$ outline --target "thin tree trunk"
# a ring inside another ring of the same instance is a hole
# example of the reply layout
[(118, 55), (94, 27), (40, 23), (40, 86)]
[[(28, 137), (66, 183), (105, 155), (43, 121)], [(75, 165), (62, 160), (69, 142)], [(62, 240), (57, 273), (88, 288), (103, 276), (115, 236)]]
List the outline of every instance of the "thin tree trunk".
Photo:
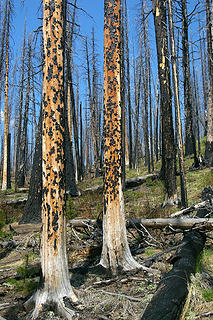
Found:
[(19, 174), (20, 157), (21, 137), (22, 119), (23, 103), (24, 83), (25, 65), (26, 43), (26, 23), (25, 21), (24, 35), (23, 48), (22, 53), (21, 68), (21, 72), (19, 88), (19, 115), (17, 132), (16, 147), (16, 157), (15, 176), (15, 191), (17, 191)]
[(185, 116), (185, 155), (189, 155), (193, 154), (194, 156), (194, 162), (197, 163), (196, 142), (194, 131), (193, 117), (192, 96), (190, 81), (190, 72), (189, 55), (188, 32), (188, 26), (187, 9), (186, 0), (181, 0), (182, 8), (183, 29), (182, 32), (182, 40), (183, 60), (182, 58), (183, 63), (184, 83), (184, 94)]
[(5, 190), (11, 188), (10, 173), (10, 145), (9, 124), (8, 103), (8, 82), (9, 62), (9, 31), (10, 11), (9, 6), (8, 4), (7, 19), (6, 42), (6, 60), (5, 71), (6, 69), (5, 76), (5, 97), (4, 118), (4, 146), (3, 167), (2, 188), (2, 190)]
[(180, 171), (180, 175), (181, 197), (181, 202), (183, 207), (187, 207), (187, 192), (185, 175), (184, 156), (183, 147), (182, 128), (181, 119), (180, 106), (179, 95), (178, 80), (177, 75), (176, 54), (175, 49), (174, 30), (173, 21), (172, 4), (171, 0), (168, 0), (169, 25), (170, 44), (171, 50), (172, 69), (173, 85), (175, 104), (175, 114), (177, 121), (177, 133), (178, 151), (179, 163)]
[(129, 45), (128, 26), (127, 6), (126, 0), (125, 1), (125, 29), (126, 49), (126, 58), (127, 72), (126, 70), (127, 76), (127, 90), (128, 110), (128, 120), (129, 140), (129, 168), (132, 169), (133, 165), (133, 158), (132, 160), (133, 152), (132, 133), (132, 116), (131, 97), (130, 77), (130, 71), (129, 52)]
[(27, 167), (27, 139), (28, 119), (29, 110), (30, 96), (31, 75), (31, 41), (29, 41), (28, 46), (28, 62), (27, 81), (27, 85), (25, 102), (25, 106), (23, 122), (23, 129), (21, 145), (20, 154), (20, 167), (18, 181), (18, 187), (20, 188), (24, 187), (26, 177)]
[(213, 166), (213, 75), (213, 22), (213, 2), (209, 0), (206, 0), (206, 9), (207, 31), (207, 45), (208, 59), (209, 81), (209, 87), (208, 108), (208, 116), (207, 135), (205, 149), (205, 159), (207, 163), (208, 166)]

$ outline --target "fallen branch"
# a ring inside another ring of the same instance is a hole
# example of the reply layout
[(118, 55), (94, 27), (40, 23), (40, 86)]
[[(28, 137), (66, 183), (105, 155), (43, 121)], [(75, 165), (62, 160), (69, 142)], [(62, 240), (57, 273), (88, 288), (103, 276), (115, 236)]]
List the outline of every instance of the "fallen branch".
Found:
[(26, 203), (27, 199), (28, 198), (23, 198), (21, 199), (9, 200), (1, 202), (0, 201), (0, 206), (5, 205), (9, 205), (14, 204), (12, 205), (19, 204), (24, 203), (22, 204)]
[[(148, 181), (146, 180), (150, 180), (152, 181), (158, 178), (158, 174), (152, 173), (154, 174), (148, 174), (144, 176), (140, 176), (135, 178), (130, 178), (125, 181), (125, 188), (131, 188), (136, 187), (146, 182)], [(96, 186), (95, 186), (85, 189), (84, 192), (99, 192), (103, 191), (103, 185), (98, 185)]]
[[(127, 228), (131, 228), (135, 225), (139, 225), (141, 224), (146, 227), (157, 228), (163, 228), (167, 226), (171, 226), (176, 228), (183, 229), (201, 228), (207, 230), (213, 230), (213, 218), (167, 218), (147, 219), (143, 218), (139, 219), (140, 218), (136, 219), (128, 219), (127, 222)], [(84, 228), (88, 226), (101, 226), (100, 219), (99, 221), (90, 219), (74, 219), (69, 221), (68, 226), (77, 227), (82, 227)]]
[(172, 214), (171, 213), (171, 217), (177, 217), (179, 216), (188, 214), (198, 209), (205, 207), (209, 204), (209, 200), (205, 200), (207, 201), (203, 201), (195, 205), (193, 205), (187, 208), (181, 210)]
[(122, 294), (120, 294), (109, 292), (102, 290), (98, 290), (98, 291), (108, 295), (116, 296), (128, 299), (129, 300), (137, 302), (141, 302), (141, 299), (136, 298)]

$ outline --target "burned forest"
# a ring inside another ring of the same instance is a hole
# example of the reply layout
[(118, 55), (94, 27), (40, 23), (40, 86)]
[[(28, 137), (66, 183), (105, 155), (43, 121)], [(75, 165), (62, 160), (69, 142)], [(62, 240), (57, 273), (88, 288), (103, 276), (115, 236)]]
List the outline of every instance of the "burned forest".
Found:
[(38, 1), (0, 0), (0, 320), (123, 320), (184, 320), (213, 319), (213, 4), (212, 0), (90, 0), (48, 0)]

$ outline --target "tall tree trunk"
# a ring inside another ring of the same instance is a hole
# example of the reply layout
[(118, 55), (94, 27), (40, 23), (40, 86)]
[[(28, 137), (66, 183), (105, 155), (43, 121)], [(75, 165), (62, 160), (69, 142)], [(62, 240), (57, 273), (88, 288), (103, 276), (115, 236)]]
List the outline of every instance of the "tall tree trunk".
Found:
[(175, 48), (174, 31), (173, 20), (172, 5), (172, 1), (168, 0), (169, 25), (169, 30), (170, 42), (171, 52), (172, 68), (173, 86), (175, 105), (175, 112), (177, 127), (177, 133), (178, 151), (179, 163), (180, 171), (180, 175), (181, 197), (181, 202), (183, 207), (187, 207), (188, 206), (187, 197), (187, 192), (185, 174), (184, 155), (183, 148), (182, 127), (181, 119), (180, 106), (179, 96), (178, 79), (177, 73), (176, 56)]
[(186, 0), (181, 0), (182, 8), (182, 17), (183, 21), (182, 32), (182, 45), (183, 57), (182, 61), (183, 61), (184, 84), (184, 94), (185, 116), (185, 155), (189, 155), (193, 154), (194, 156), (194, 161), (197, 162), (196, 145), (196, 141), (194, 131), (193, 118), (192, 95), (190, 81), (190, 70), (189, 55), (188, 32), (188, 26), (187, 9)]
[(15, 191), (17, 190), (18, 184), (19, 173), (20, 157), (21, 137), (22, 121), (23, 101), (24, 85), (25, 65), (26, 45), (26, 24), (25, 22), (24, 32), (24, 36), (22, 53), (21, 64), (21, 71), (19, 87), (19, 114), (17, 131), (16, 148), (16, 153), (15, 178)]
[(126, 62), (127, 68), (126, 66), (127, 80), (127, 90), (128, 110), (128, 118), (129, 146), (129, 168), (132, 169), (133, 165), (133, 158), (132, 160), (133, 155), (133, 151), (132, 134), (132, 116), (131, 97), (130, 78), (130, 71), (129, 52), (129, 45), (128, 26), (127, 6), (126, 1), (126, 0), (125, 1), (125, 29), (126, 49)]
[(148, 173), (152, 172), (151, 171), (150, 162), (150, 158), (149, 137), (149, 111), (148, 113), (149, 102), (148, 98), (149, 90), (148, 85), (149, 87), (148, 76), (148, 71), (149, 73), (148, 64), (148, 48), (147, 33), (145, 21), (144, 10), (144, 2), (142, 5), (142, 25), (143, 43), (144, 47), (145, 63), (145, 67), (143, 67), (143, 61), (141, 57), (142, 65), (142, 72), (144, 91), (144, 133), (145, 153), (145, 163), (148, 167)]
[(42, 180), (43, 184), (42, 217), (41, 262), (43, 285), (35, 294), (32, 298), (35, 302), (35, 309), (30, 319), (36, 319), (43, 308), (44, 304), (54, 304), (60, 315), (65, 319), (72, 319), (74, 312), (66, 306), (66, 302), (77, 300), (70, 285), (66, 249), (66, 229), (65, 206), (64, 155), (64, 88), (64, 77), (63, 73), (64, 65), (64, 50), (63, 31), (64, 27), (63, 18), (64, 13), (62, 0), (56, 0), (53, 4), (51, 0), (43, 0), (43, 25), (44, 55), (45, 61), (44, 65), (43, 94), (43, 100), (42, 147)]
[(121, 152), (122, 162), (122, 166), (121, 170), (122, 174), (122, 181), (123, 191), (125, 190), (126, 168), (125, 169), (126, 163), (126, 91), (125, 89), (126, 85), (125, 76), (126, 72), (125, 67), (125, 49), (124, 28), (124, 12), (123, 3), (121, 0), (121, 134), (122, 154)]
[(175, 160), (174, 133), (173, 127), (172, 106), (172, 101), (170, 81), (170, 68), (168, 60), (168, 44), (167, 31), (166, 8), (166, 2), (158, 0), (154, 0), (153, 3), (153, 8), (155, 27), (156, 42), (158, 62), (158, 70), (160, 83), (161, 101), (162, 130), (162, 167), (161, 171), (163, 179), (164, 179), (166, 192), (165, 203), (169, 203), (173, 204), (176, 197), (177, 188), (176, 185)]
[(28, 121), (29, 107), (30, 99), (30, 95), (31, 75), (31, 41), (29, 41), (28, 46), (28, 62), (27, 81), (27, 85), (25, 102), (25, 106), (23, 122), (23, 129), (21, 145), (20, 154), (20, 167), (18, 181), (18, 187), (20, 188), (24, 187), (26, 177), (27, 167), (27, 139)]
[(208, 57), (209, 81), (209, 88), (208, 109), (208, 118), (207, 131), (207, 135), (205, 149), (205, 158), (208, 166), (213, 166), (213, 2), (209, 0), (206, 0), (206, 9), (207, 31), (207, 47)]
[(10, 145), (9, 124), (8, 103), (8, 82), (9, 62), (9, 41), (10, 13), (10, 9), (8, 4), (7, 18), (7, 22), (6, 41), (6, 60), (5, 71), (6, 69), (5, 76), (5, 97), (4, 118), (4, 146), (3, 167), (2, 188), (2, 190), (5, 190), (11, 188), (10, 173)]
[(121, 179), (121, 108), (120, 104), (121, 100), (120, 75), (120, 0), (110, 1), (112, 0), (104, 0), (104, 7), (105, 18), (104, 29), (104, 137), (105, 141), (104, 146), (104, 167), (105, 171), (104, 176), (104, 203), (103, 226), (103, 246), (100, 264), (104, 267), (110, 270), (112, 274), (116, 274), (121, 270), (129, 270), (141, 267), (132, 257), (127, 240), (126, 228), (124, 210), (124, 203)]

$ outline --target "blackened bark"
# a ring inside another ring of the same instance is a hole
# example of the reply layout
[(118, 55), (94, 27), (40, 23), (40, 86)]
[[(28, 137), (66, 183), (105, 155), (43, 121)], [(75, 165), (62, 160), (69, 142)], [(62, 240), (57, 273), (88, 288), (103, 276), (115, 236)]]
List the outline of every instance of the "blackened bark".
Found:
[(207, 135), (205, 149), (205, 159), (208, 166), (213, 166), (213, 75), (213, 22), (213, 2), (206, 0), (206, 8), (207, 30), (207, 46), (208, 58), (209, 80), (209, 88), (208, 109), (208, 118), (207, 131)]
[(173, 125), (172, 108), (172, 101), (170, 79), (170, 69), (168, 57), (168, 42), (167, 31), (166, 8), (166, 2), (157, 0), (153, 2), (153, 8), (155, 27), (156, 41), (158, 61), (158, 68), (160, 84), (161, 102), (162, 131), (162, 168), (161, 172), (163, 180), (165, 181), (166, 197), (168, 201), (173, 201), (176, 196), (176, 185), (175, 164), (176, 158), (175, 158), (174, 135)]
[(194, 154), (194, 161), (196, 162), (197, 158), (196, 149), (196, 141), (194, 131), (193, 118), (192, 95), (190, 83), (190, 72), (189, 55), (188, 32), (188, 28), (187, 9), (186, 0), (182, 0), (181, 2), (182, 6), (182, 20), (183, 18), (182, 37), (183, 64), (184, 82), (184, 94), (185, 116), (185, 155), (189, 155)]
[(34, 156), (29, 189), (28, 198), (25, 206), (23, 215), (19, 223), (21, 224), (30, 223), (37, 223), (41, 222), (41, 214), (42, 192), (42, 160), (41, 156), (42, 152), (42, 146), (41, 142), (42, 138), (42, 117), (41, 112), (40, 110), (40, 114), (36, 139)]
[(155, 293), (151, 301), (145, 311), (141, 319), (142, 320), (178, 320), (181, 314), (186, 298), (188, 294), (188, 283), (190, 282), (190, 278), (191, 274), (195, 273), (196, 264), (197, 258), (200, 253), (203, 249), (205, 242), (205, 234), (198, 231), (190, 231), (185, 234), (182, 242), (183, 246), (178, 249), (174, 256), (170, 261), (173, 265), (172, 270), (165, 274), (162, 279), (158, 285)]

